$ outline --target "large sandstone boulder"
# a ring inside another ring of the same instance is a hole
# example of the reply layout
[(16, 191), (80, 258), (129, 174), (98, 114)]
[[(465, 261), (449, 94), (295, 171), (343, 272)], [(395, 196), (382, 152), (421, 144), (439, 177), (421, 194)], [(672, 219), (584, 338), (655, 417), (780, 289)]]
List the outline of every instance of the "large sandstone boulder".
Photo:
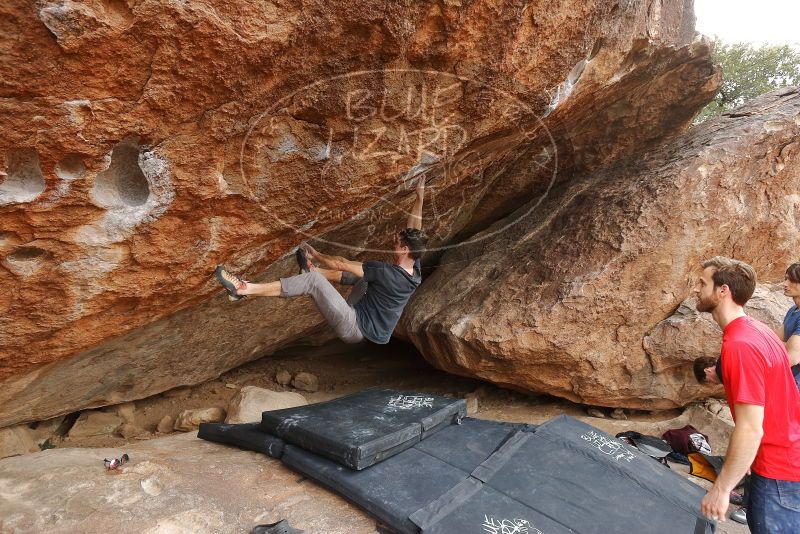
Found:
[[(0, 460), (0, 487), (15, 488), (0, 499), (0, 518), (3, 532), (78, 532), (90, 534), (125, 531), (150, 534), (248, 532), (256, 525), (287, 519), (292, 526), (310, 533), (351, 534), (373, 534), (376, 529), (374, 520), (339, 497), (317, 485), (309, 483), (276, 460), (261, 454), (200, 440), (192, 433), (135, 443), (123, 449), (56, 449)], [(116, 471), (106, 471), (102, 459), (119, 457), (125, 451), (131, 460)]]
[[(258, 280), (294, 273), (290, 251), (303, 238), (316, 237), (324, 243), (379, 251), (411, 201), (406, 186), (416, 174), (438, 164), (442, 192), (425, 215), (443, 221), (431, 233), (439, 244), (465, 229), (486, 187), (547, 140), (540, 135), (526, 147), (531, 123), (563, 105), (578, 79), (589, 88), (632, 73), (648, 54), (669, 65), (672, 46), (687, 45), (693, 38), (694, 15), (689, 1), (571, 1), (558, 5), (506, 1), (454, 2), (376, 0), (357, 4), (336, 0), (305, 8), (286, 3), (243, 0), (222, 3), (157, 0), (111, 2), (47, 0), (33, 4), (17, 0), (0, 5), (0, 25), (6, 37), (0, 47), (0, 74), (5, 82), (0, 108), (0, 165), (6, 172), (0, 184), (0, 284), (5, 288), (0, 301), (0, 426), (140, 398), (178, 386), (200, 382), (315, 333), (321, 319), (303, 298), (290, 303), (254, 298), (231, 307), (209, 276), (219, 262)], [(710, 69), (702, 55), (686, 64), (683, 80), (670, 95), (641, 94), (656, 107), (669, 106), (679, 124), (694, 113), (691, 93), (704, 78), (696, 72)], [(525, 188), (527, 172), (508, 172), (502, 197)], [(481, 226), (510, 207), (495, 197), (476, 219)], [(492, 165), (492, 179), (466, 180)], [(625, 105), (611, 109), (615, 117), (627, 117)]]
[(458, 239), (449, 239), (447, 249), (459, 247), (462, 242), (489, 240), (493, 234), (474, 234), (516, 210), (515, 216), (506, 219), (503, 226), (495, 227), (495, 233), (525, 217), (538, 208), (544, 197), (565, 193), (559, 186), (589, 173), (616, 160), (653, 149), (686, 128), (697, 112), (715, 96), (721, 82), (721, 73), (711, 64), (710, 43), (702, 38), (688, 45), (677, 47), (655, 46), (647, 40), (638, 40), (612, 72), (607, 72), (609, 65), (595, 58), (585, 62), (582, 73), (554, 103), (551, 111), (538, 123), (525, 125), (521, 137), (513, 131), (505, 138), (490, 145), (491, 157), (481, 154), (481, 147), (471, 147), (467, 153), (455, 157), (490, 159), (490, 163), (473, 177), (482, 193), (462, 202), (461, 215), (468, 214), (469, 220), (461, 224), (450, 224)]
[(655, 409), (682, 406), (709, 392), (696, 384), (686, 358), (678, 365), (664, 365), (645, 350), (643, 338), (681, 305), (699, 273), (701, 260), (720, 253), (750, 262), (763, 280), (781, 281), (786, 266), (795, 260), (800, 241), (798, 222), (800, 175), (800, 89), (786, 88), (764, 96), (734, 112), (699, 125), (662, 146), (575, 178), (538, 202), (538, 208), (501, 232), (502, 220), (484, 232), (493, 234), (492, 240), (450, 251), (413, 297), (402, 319), (403, 329), (428, 360), (441, 369), (530, 392), (544, 392), (592, 405)]

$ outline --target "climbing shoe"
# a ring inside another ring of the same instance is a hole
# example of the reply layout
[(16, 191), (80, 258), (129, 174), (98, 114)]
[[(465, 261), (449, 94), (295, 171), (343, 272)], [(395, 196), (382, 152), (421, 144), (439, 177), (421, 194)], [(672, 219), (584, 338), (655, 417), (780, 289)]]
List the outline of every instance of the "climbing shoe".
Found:
[(237, 290), (246, 288), (246, 283), (225, 269), (221, 266), (217, 266), (214, 273), (217, 280), (225, 289), (228, 295), (228, 299), (232, 301), (237, 301), (245, 297), (245, 295), (238, 295)]
[(298, 265), (300, 270), (300, 274), (310, 272), (308, 259), (307, 258), (304, 249), (298, 247), (295, 254)]

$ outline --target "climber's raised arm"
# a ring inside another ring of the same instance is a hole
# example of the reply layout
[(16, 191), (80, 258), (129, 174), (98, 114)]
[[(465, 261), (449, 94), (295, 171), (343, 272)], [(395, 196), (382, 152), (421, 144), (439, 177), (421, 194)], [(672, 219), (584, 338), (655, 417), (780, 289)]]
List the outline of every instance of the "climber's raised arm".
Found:
[(425, 182), (426, 178), (423, 174), (419, 179), (415, 192), (416, 196), (415, 202), (409, 215), (406, 226), (409, 228), (422, 229), (422, 210), (424, 198)]

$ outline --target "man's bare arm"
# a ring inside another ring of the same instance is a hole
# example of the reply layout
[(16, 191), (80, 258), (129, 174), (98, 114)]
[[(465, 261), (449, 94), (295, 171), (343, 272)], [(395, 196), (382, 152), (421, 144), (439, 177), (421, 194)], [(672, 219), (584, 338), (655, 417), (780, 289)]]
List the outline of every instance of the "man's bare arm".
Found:
[(342, 283), (342, 278), (343, 272), (338, 270), (318, 268), (316, 268), (316, 271), (324, 275), (326, 279), (333, 283)]
[(789, 357), (789, 361), (792, 366), (800, 363), (800, 336), (795, 334), (795, 335), (790, 336), (789, 340), (786, 343), (786, 347)]
[(359, 277), (364, 277), (363, 267), (363, 263), (357, 261), (349, 260), (343, 257), (324, 254), (317, 251), (310, 245), (305, 242), (302, 246), (310, 260), (316, 261), (326, 268), (340, 271), (349, 272)]
[(426, 179), (424, 175), (419, 178), (415, 193), (416, 197), (415, 202), (409, 215), (407, 222), (407, 227), (409, 228), (422, 229), (422, 210), (424, 198), (425, 181)]
[(350, 260), (337, 256), (331, 256), (323, 254), (320, 254), (319, 261), (324, 265), (332, 269), (345, 272), (349, 272), (360, 278), (364, 276), (363, 263), (358, 261)]
[(701, 511), (706, 517), (723, 521), (728, 507), (730, 493), (748, 471), (756, 456), (763, 434), (764, 406), (737, 403), (734, 408), (736, 415), (736, 424), (730, 440), (724, 465), (712, 488), (701, 502)]

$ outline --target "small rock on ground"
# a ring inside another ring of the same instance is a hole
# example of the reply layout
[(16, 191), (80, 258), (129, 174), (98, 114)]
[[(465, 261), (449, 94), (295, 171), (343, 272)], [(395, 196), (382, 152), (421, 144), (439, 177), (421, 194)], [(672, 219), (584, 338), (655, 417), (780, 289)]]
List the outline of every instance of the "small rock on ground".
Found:
[(174, 425), (174, 421), (173, 417), (169, 415), (165, 415), (159, 422), (156, 427), (157, 432), (165, 434), (173, 431)]
[(292, 392), (277, 392), (253, 386), (244, 386), (237, 395), (232, 398), (228, 407), (228, 415), (224, 422), (229, 423), (248, 423), (261, 421), (261, 412), (307, 405), (308, 401), (300, 394)]
[(612, 411), (610, 415), (612, 419), (623, 420), (627, 420), (628, 418), (625, 412), (622, 408), (617, 408)]
[(315, 392), (319, 389), (319, 385), (317, 376), (311, 373), (301, 372), (295, 376), (292, 382), (292, 386), (301, 391)]
[(198, 429), (200, 423), (211, 422), (219, 422), (223, 421), (226, 415), (225, 410), (219, 407), (212, 407), (203, 409), (185, 410), (178, 416), (173, 428), (180, 431), (189, 431)]
[(292, 379), (292, 374), (285, 370), (282, 370), (277, 372), (275, 376), (275, 380), (279, 385), (286, 386), (290, 384)]

